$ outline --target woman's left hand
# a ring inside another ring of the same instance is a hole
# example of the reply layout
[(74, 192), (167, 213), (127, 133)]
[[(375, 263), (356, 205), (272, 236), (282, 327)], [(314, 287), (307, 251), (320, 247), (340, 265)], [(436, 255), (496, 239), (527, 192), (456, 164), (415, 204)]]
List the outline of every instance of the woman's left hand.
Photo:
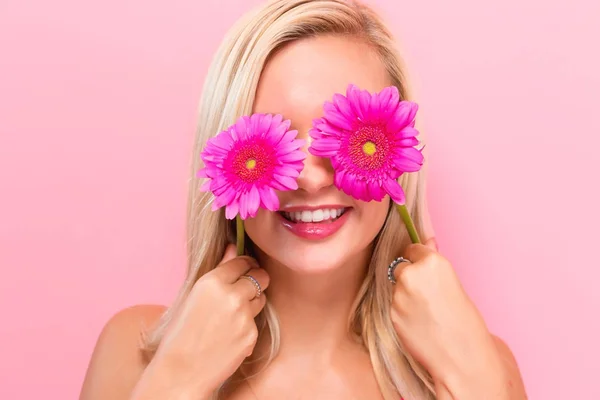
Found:
[(512, 397), (507, 387), (509, 380), (505, 366), (494, 336), (488, 330), (482, 317), (462, 287), (450, 262), (436, 251), (434, 245), (412, 244), (407, 247), (403, 256), (413, 263), (402, 262), (395, 268), (394, 275), (396, 280), (391, 311), (391, 317), (397, 333), (406, 350), (429, 371), (434, 381), (438, 399), (520, 399), (525, 397)]

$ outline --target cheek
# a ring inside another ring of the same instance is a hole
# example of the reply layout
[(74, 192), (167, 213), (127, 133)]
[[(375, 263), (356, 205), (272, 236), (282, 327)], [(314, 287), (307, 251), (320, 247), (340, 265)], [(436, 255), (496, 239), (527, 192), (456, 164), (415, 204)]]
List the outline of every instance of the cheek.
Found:
[(261, 244), (269, 241), (269, 238), (272, 234), (272, 229), (266, 228), (272, 226), (273, 218), (278, 217), (273, 213), (269, 211), (260, 208), (255, 218), (247, 219), (244, 223), (246, 234), (250, 237), (252, 241), (260, 246)]
[(380, 202), (361, 202), (358, 208), (359, 223), (361, 231), (369, 233), (369, 237), (373, 236), (374, 237), (381, 229), (386, 220), (390, 205), (390, 199), (387, 197)]

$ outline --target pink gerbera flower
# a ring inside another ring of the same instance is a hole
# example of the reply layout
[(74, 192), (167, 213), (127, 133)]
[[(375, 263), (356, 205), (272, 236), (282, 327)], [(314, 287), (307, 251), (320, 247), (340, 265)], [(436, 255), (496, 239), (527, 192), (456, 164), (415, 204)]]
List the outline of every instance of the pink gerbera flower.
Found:
[(326, 102), (324, 106), (324, 116), (313, 121), (313, 127), (309, 133), (313, 140), (309, 150), (313, 155), (330, 158), (335, 171), (335, 184), (337, 188), (360, 200), (367, 201), (375, 200), (380, 202), (387, 193), (398, 204), (405, 204), (405, 195), (397, 180), (402, 173), (418, 171), (423, 163), (422, 149), (416, 149), (418, 132), (415, 128), (414, 118), (418, 108), (417, 104), (407, 101), (401, 101), (398, 89), (394, 86), (387, 87), (379, 93), (371, 94), (365, 90), (361, 91), (354, 85), (349, 85), (345, 96), (341, 94), (334, 95), (333, 102)]
[(305, 144), (303, 140), (297, 139), (297, 130), (289, 130), (290, 120), (282, 121), (282, 115), (260, 114), (240, 117), (236, 123), (209, 140), (201, 156), (206, 166), (198, 172), (198, 177), (208, 178), (201, 187), (201, 191), (211, 191), (215, 197), (212, 208), (216, 210), (226, 206), (226, 219), (232, 219), (239, 215), (243, 219), (254, 217), (260, 206), (275, 212), (279, 207), (279, 203), (275, 190), (285, 191), (298, 189), (296, 179), (302, 170), (305, 153), (299, 149)]

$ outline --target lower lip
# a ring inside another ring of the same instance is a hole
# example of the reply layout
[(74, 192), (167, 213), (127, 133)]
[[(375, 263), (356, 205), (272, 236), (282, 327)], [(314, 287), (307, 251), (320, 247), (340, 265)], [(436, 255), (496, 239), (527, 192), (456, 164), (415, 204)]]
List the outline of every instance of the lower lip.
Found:
[(293, 222), (286, 219), (281, 214), (277, 213), (282, 222), (283, 226), (289, 230), (294, 234), (305, 239), (314, 240), (322, 240), (335, 234), (344, 224), (347, 220), (348, 216), (351, 212), (351, 209), (346, 209), (346, 211), (338, 218), (332, 222), (309, 223), (303, 222)]

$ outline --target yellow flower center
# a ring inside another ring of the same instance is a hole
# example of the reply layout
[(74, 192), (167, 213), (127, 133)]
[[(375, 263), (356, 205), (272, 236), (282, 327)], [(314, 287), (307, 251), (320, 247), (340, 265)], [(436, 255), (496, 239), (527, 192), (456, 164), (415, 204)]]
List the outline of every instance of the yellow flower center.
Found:
[(246, 168), (250, 170), (254, 169), (256, 166), (256, 160), (252, 159), (250, 159), (246, 161)]
[(376, 146), (373, 142), (369, 141), (367, 141), (362, 147), (363, 152), (367, 155), (369, 156), (373, 156), (376, 152), (377, 150)]

